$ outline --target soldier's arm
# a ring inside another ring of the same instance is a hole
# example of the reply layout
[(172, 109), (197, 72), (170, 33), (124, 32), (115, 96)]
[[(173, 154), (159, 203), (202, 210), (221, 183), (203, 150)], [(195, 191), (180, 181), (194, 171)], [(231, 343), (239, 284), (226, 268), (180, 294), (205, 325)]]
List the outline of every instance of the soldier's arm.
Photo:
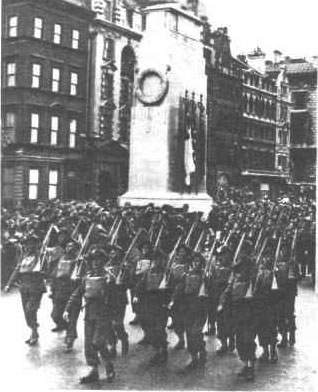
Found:
[(20, 262), (15, 268), (10, 277), (5, 287), (4, 291), (7, 293), (9, 292), (11, 288), (17, 280), (19, 275), (20, 266)]
[(84, 293), (84, 283), (82, 282), (75, 290), (71, 295), (69, 300), (65, 308), (65, 313), (69, 313), (72, 308), (76, 306), (81, 306), (81, 303), (82, 297)]

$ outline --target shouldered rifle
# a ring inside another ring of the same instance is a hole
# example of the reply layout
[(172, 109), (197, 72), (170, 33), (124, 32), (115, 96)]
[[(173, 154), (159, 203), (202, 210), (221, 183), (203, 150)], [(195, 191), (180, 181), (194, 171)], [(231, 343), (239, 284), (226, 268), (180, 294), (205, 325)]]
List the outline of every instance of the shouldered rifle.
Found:
[(71, 234), (71, 238), (75, 241), (77, 242), (78, 237), (78, 233), (80, 226), (82, 222), (82, 219), (79, 219), (72, 233)]
[(121, 218), (118, 222), (114, 230), (112, 230), (111, 240), (110, 241), (110, 245), (115, 245), (117, 241), (119, 231), (123, 223), (123, 219)]
[(195, 246), (193, 250), (195, 251), (193, 252), (198, 252), (200, 247), (200, 245), (205, 234), (205, 228), (203, 228), (199, 237)]
[(148, 234), (147, 233), (147, 231), (143, 228), (139, 228), (133, 239), (128, 248), (126, 252), (120, 265), (119, 272), (116, 278), (116, 284), (119, 285), (123, 284), (124, 272), (124, 268), (133, 249), (142, 233)]
[(182, 235), (180, 235), (177, 240), (175, 245), (169, 256), (169, 260), (168, 258), (166, 269), (162, 280), (159, 286), (159, 289), (165, 289), (168, 287), (169, 279), (170, 281), (171, 271), (172, 267), (176, 253), (178, 248), (181, 243), (182, 239)]
[(208, 258), (206, 262), (204, 271), (203, 272), (203, 280), (200, 287), (198, 296), (201, 297), (208, 297), (208, 290), (207, 292), (205, 277), (206, 279), (209, 275), (210, 277), (212, 267), (213, 259), (213, 254), (216, 246), (217, 240), (216, 238), (215, 238), (208, 256)]
[(39, 253), (38, 262), (34, 268), (34, 272), (43, 272), (45, 268), (45, 264), (46, 260), (47, 250), (50, 239), (51, 234), (53, 230), (55, 228), (54, 224), (51, 224), (48, 230), (44, 239)]
[(275, 254), (275, 256), (273, 268), (273, 279), (271, 289), (273, 290), (277, 290), (278, 288), (278, 286), (275, 271), (276, 273), (277, 265), (277, 264), (281, 247), (282, 242), (282, 238), (280, 235), (280, 238), (279, 238)]
[(87, 248), (89, 239), (95, 225), (96, 224), (92, 223), (87, 233), (83, 242), (80, 250), (77, 256), (77, 263), (73, 271), (71, 278), (73, 280), (75, 280), (81, 276), (81, 272), (83, 267), (84, 260), (83, 256), (86, 249)]
[(154, 246), (154, 251), (157, 251), (159, 248), (159, 246), (161, 238), (164, 228), (164, 224), (162, 223), (159, 230)]
[(297, 275), (296, 270), (297, 267), (296, 262), (296, 244), (298, 233), (298, 229), (295, 229), (291, 246), (291, 268), (289, 268), (288, 278), (289, 280), (293, 280), (297, 279)]
[(190, 244), (191, 237), (194, 230), (198, 223), (198, 218), (199, 220), (198, 213), (196, 213), (192, 224), (189, 230), (185, 239), (184, 244), (185, 246), (189, 246)]

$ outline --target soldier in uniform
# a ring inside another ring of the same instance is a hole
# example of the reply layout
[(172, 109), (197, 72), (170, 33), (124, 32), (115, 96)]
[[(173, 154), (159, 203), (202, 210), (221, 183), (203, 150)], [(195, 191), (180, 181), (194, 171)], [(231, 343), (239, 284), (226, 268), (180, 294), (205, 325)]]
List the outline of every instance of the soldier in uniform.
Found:
[[(141, 246), (141, 254), (136, 264), (135, 269), (133, 272), (132, 286), (131, 293), (131, 297), (134, 299), (132, 303), (132, 308), (136, 315), (136, 319), (129, 323), (134, 325), (140, 321), (139, 315), (140, 311), (140, 302), (138, 297), (138, 293), (135, 292), (135, 288), (139, 285), (140, 280), (142, 279), (144, 274), (150, 267), (152, 255), (152, 248), (150, 242), (144, 241)], [(144, 346), (150, 344), (150, 340), (149, 340), (145, 329), (144, 332), (144, 337), (137, 343)]]
[(140, 323), (145, 335), (152, 346), (155, 350), (155, 355), (150, 359), (150, 364), (154, 365), (158, 365), (166, 363), (168, 358), (167, 347), (167, 336), (166, 329), (168, 314), (167, 306), (170, 300), (170, 291), (161, 289), (159, 287), (164, 275), (165, 263), (161, 252), (157, 251), (152, 254), (151, 259), (151, 264), (149, 269), (144, 271), (136, 287), (136, 297), (139, 301), (140, 315)]
[(70, 312), (72, 308), (78, 306), (83, 295), (85, 300), (84, 335), (85, 356), (87, 364), (90, 368), (88, 374), (80, 379), (80, 383), (85, 384), (98, 381), (99, 377), (98, 367), (99, 361), (98, 353), (105, 363), (107, 380), (109, 383), (113, 380), (115, 376), (114, 368), (107, 345), (112, 327), (112, 321), (114, 317), (116, 299), (115, 297), (114, 282), (105, 278), (105, 271), (106, 253), (99, 249), (94, 249), (90, 254), (88, 261), (86, 273), (80, 286), (74, 291), (69, 300), (64, 313), (64, 318), (68, 321)]
[(276, 290), (272, 290), (274, 261), (275, 255), (275, 250), (277, 245), (277, 241), (273, 240), (268, 243), (268, 245), (263, 255), (259, 268), (257, 272), (253, 290), (252, 306), (253, 308), (254, 320), (259, 343), (263, 350), (260, 361), (273, 363), (277, 362), (278, 358), (276, 347), (277, 339), (277, 331), (276, 329), (277, 323), (276, 319), (277, 315), (277, 309), (276, 305), (279, 295)]
[(231, 314), (231, 321), (235, 330), (236, 336), (236, 345), (239, 356), (245, 365), (242, 370), (238, 373), (238, 377), (243, 377), (249, 380), (254, 380), (254, 365), (256, 344), (255, 343), (255, 329), (252, 311), (250, 309), (250, 300), (245, 297), (252, 278), (251, 274), (252, 268), (250, 257), (254, 247), (250, 241), (245, 241), (238, 256), (238, 260), (233, 267), (233, 272), (230, 277), (228, 284), (221, 296), (220, 303), (217, 310), (220, 311), (229, 306)]
[(105, 266), (106, 275), (114, 282), (115, 297), (116, 303), (115, 309), (116, 309), (113, 320), (113, 328), (116, 335), (111, 337), (112, 353), (114, 356), (116, 353), (116, 342), (117, 338), (121, 341), (122, 349), (122, 354), (123, 356), (127, 355), (129, 347), (128, 335), (125, 329), (124, 322), (126, 307), (128, 302), (127, 291), (129, 284), (129, 275), (128, 266), (120, 266), (120, 261), (119, 252), (122, 250), (114, 245), (109, 247), (108, 252), (108, 260)]
[(295, 343), (295, 333), (296, 329), (295, 314), (295, 300), (297, 293), (297, 289), (298, 269), (296, 263), (292, 260), (291, 249), (291, 239), (286, 238), (283, 242), (280, 255), (277, 264), (277, 268), (275, 272), (277, 280), (278, 287), (280, 291), (281, 295), (278, 306), (279, 307), (278, 316), (278, 331), (281, 335), (282, 338), (277, 347), (286, 348), (289, 342), (292, 347)]
[(77, 322), (80, 311), (81, 305), (73, 308), (68, 323), (63, 318), (63, 314), (67, 303), (70, 297), (77, 285), (75, 281), (71, 279), (73, 271), (76, 266), (77, 257), (76, 257), (79, 250), (79, 244), (73, 241), (66, 244), (65, 254), (59, 259), (53, 276), (51, 285), (53, 306), (51, 317), (58, 327), (55, 328), (54, 331), (61, 330), (66, 330), (64, 349), (65, 353), (72, 350), (74, 341), (77, 337)]
[(46, 290), (43, 271), (41, 269), (41, 264), (39, 248), (40, 248), (40, 239), (36, 234), (32, 234), (24, 240), (24, 253), (21, 261), (17, 266), (12, 277), (5, 288), (5, 292), (9, 292), (10, 288), (18, 278), (21, 281), (20, 290), (23, 308), (26, 322), (31, 331), (31, 337), (25, 342), (31, 346), (36, 345), (39, 337), (38, 330), (37, 312), (38, 312), (43, 294)]
[(187, 349), (191, 356), (191, 360), (185, 368), (189, 370), (196, 369), (201, 366), (206, 362), (206, 356), (205, 343), (203, 337), (203, 329), (206, 321), (207, 313), (207, 304), (205, 295), (199, 296), (200, 289), (203, 282), (203, 269), (205, 262), (200, 253), (193, 253), (188, 270), (183, 275), (179, 282), (175, 285), (173, 294), (172, 295), (172, 304), (177, 298), (179, 302), (182, 298), (183, 318), (183, 326), (186, 334), (187, 344)]
[[(184, 316), (186, 308), (184, 301), (184, 296), (182, 292), (176, 291), (174, 297), (173, 303), (171, 307), (171, 313), (173, 328), (175, 332), (178, 337), (178, 341), (174, 348), (177, 350), (183, 350), (185, 347), (185, 321)], [(171, 279), (170, 286), (173, 292), (177, 289), (176, 288), (182, 280), (184, 275), (188, 269), (191, 256), (191, 249), (184, 245), (181, 245), (178, 249), (175, 262), (172, 268), (171, 275)]]
[(212, 301), (212, 311), (215, 316), (217, 324), (217, 336), (221, 343), (221, 347), (217, 349), (217, 354), (222, 355), (235, 349), (234, 335), (231, 330), (230, 315), (228, 309), (223, 309), (222, 312), (217, 312), (217, 307), (219, 303), (221, 295), (227, 285), (231, 272), (232, 259), (233, 255), (228, 246), (224, 245), (218, 249), (214, 266), (212, 270), (212, 276), (210, 294)]

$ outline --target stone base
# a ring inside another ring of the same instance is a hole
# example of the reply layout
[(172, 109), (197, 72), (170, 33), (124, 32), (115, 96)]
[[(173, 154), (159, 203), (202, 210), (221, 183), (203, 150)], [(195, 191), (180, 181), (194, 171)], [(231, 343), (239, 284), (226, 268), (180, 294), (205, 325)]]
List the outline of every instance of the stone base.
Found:
[(177, 208), (181, 208), (185, 204), (189, 205), (189, 211), (202, 211), (206, 216), (211, 210), (213, 199), (209, 195), (205, 193), (191, 194), (181, 194), (170, 192), (157, 193), (145, 192), (128, 192), (119, 198), (119, 205), (124, 206), (126, 202), (134, 206), (144, 206), (150, 203), (154, 203), (154, 206), (160, 207), (166, 204)]

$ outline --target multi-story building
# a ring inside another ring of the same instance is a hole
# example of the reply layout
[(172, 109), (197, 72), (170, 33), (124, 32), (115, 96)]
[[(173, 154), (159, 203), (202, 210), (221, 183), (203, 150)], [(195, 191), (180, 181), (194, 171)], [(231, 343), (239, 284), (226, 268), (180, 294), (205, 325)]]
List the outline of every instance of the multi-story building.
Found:
[(207, 31), (204, 36), (206, 44), (211, 44), (211, 49), (208, 45), (205, 50), (206, 69), (207, 77), (207, 113), (208, 117), (207, 124), (208, 145), (207, 154), (207, 176), (208, 190), (212, 195), (218, 186), (224, 186), (237, 183), (240, 174), (238, 162), (238, 157), (239, 133), (241, 118), (242, 85), (241, 81), (242, 67), (239, 60), (231, 56), (230, 39), (226, 28), (219, 28), (212, 32)]
[[(280, 69), (285, 69), (285, 78), (287, 78), (289, 83), (292, 103), (290, 122), (290, 144), (287, 145), (290, 152), (290, 161), (289, 159), (291, 185), (301, 193), (308, 193), (314, 196), (315, 186), (316, 160), (317, 114), (317, 60), (309, 61), (302, 59), (292, 59), (288, 57), (283, 58), (279, 51), (275, 51), (274, 61), (267, 61), (266, 72), (272, 75), (278, 74)], [(284, 107), (281, 114), (284, 115)], [(282, 151), (279, 150), (280, 156)], [(280, 140), (282, 139), (279, 134)]]
[(287, 59), (285, 61), (287, 75), (291, 88), (293, 104), (291, 115), (291, 151), (292, 173), (292, 183), (300, 186), (300, 192), (308, 191), (314, 195), (316, 180), (317, 132), (317, 63), (307, 61), (303, 59)]
[(3, 63), (2, 97), (3, 101), (2, 112), (3, 125), (2, 132), (3, 139), (2, 164), (2, 197), (4, 202), (10, 201), (64, 198), (85, 198), (90, 196), (89, 168), (82, 158), (82, 142), (80, 136), (87, 131), (87, 73), (89, 24), (93, 15), (86, 0), (26, 0), (22, 3), (17, 0), (4, 0), (3, 5), (2, 35), (3, 39), (2, 53)]
[(241, 160), (240, 164), (243, 183), (251, 186), (255, 194), (262, 196), (277, 197), (281, 191), (285, 191), (289, 182), (289, 155), (290, 101), (288, 84), (284, 68), (279, 69), (275, 74), (266, 72), (265, 55), (258, 47), (254, 52), (247, 56), (246, 66), (243, 70), (243, 111), (240, 142), (241, 154)]

